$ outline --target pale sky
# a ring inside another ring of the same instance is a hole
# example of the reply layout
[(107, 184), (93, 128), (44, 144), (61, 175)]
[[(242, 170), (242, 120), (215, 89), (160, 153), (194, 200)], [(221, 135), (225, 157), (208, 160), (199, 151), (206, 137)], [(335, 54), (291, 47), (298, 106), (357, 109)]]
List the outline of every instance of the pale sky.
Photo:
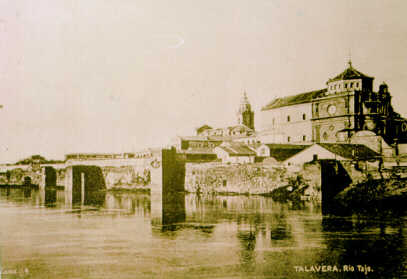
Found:
[(383, 80), (388, 83), (393, 99), (393, 105), (403, 116), (407, 116), (407, 21), (406, 17), (407, 1), (374, 0), (358, 1), (216, 0), (194, 1), (188, 0), (0, 0), (0, 104), (5, 105), (0, 111), (2, 134), (0, 141), (0, 162), (11, 162), (35, 154), (41, 154), (46, 157), (59, 159), (69, 152), (131, 152), (145, 147), (165, 144), (176, 135), (191, 135), (196, 127), (206, 123), (218, 127), (236, 124), (236, 112), (242, 92), (246, 90), (258, 122), (260, 109), (275, 97), (324, 88), (327, 80), (345, 69), (350, 51), (354, 67), (364, 73), (375, 77), (375, 89)]

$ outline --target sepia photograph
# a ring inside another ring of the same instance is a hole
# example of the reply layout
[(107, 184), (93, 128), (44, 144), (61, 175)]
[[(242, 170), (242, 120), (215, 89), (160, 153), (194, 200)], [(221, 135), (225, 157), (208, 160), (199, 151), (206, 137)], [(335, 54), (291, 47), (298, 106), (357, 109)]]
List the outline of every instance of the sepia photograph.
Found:
[(0, 0), (0, 266), (0, 279), (199, 278), (407, 278), (407, 1), (403, 0), (194, 0)]

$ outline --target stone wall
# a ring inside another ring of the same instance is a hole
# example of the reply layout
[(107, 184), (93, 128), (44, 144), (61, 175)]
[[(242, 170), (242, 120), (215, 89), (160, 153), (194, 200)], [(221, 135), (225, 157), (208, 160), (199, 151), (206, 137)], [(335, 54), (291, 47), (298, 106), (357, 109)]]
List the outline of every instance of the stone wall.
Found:
[(301, 170), (297, 171), (289, 170), (283, 167), (259, 163), (235, 165), (223, 165), (219, 163), (207, 163), (203, 164), (191, 163), (186, 163), (185, 191), (190, 192), (215, 193), (261, 194), (268, 194), (279, 187), (288, 186), (290, 182), (299, 177), (303, 178), (302, 181), (309, 186), (305, 194), (311, 196), (315, 199), (320, 199), (320, 168), (318, 163), (305, 165)]
[[(69, 185), (72, 180), (66, 170), (75, 166), (96, 166), (100, 168), (103, 175), (105, 186), (106, 184), (106, 189), (138, 189), (142, 188), (149, 189), (154, 183), (155, 187), (161, 187), (161, 170), (162, 172), (161, 163), (161, 154), (157, 153), (147, 158), (134, 159), (98, 160), (84, 160), (70, 161), (71, 166), (68, 163), (66, 169), (57, 170), (57, 185), (65, 186)], [(73, 163), (77, 163), (74, 166)]]
[(16, 168), (14, 169), (8, 170), (5, 172), (1, 173), (0, 178), (0, 184), (5, 185), (23, 185), (25, 180), (27, 176), (31, 179), (31, 183), (36, 185), (40, 185), (42, 182), (43, 176), (41, 170), (41, 169), (36, 170), (31, 168)]
[(151, 181), (151, 172), (149, 168), (145, 168), (141, 169), (135, 166), (124, 166), (120, 167), (102, 167), (103, 176), (104, 176), (107, 189), (118, 188), (132, 188), (150, 185)]

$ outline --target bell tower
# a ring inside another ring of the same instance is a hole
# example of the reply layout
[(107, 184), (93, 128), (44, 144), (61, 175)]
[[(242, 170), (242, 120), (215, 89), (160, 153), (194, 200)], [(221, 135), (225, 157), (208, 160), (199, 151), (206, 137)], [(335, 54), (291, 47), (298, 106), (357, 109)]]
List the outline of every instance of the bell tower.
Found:
[(238, 124), (240, 125), (244, 125), (253, 130), (254, 130), (254, 113), (251, 108), (246, 92), (244, 92), (241, 100), (237, 114), (238, 118)]

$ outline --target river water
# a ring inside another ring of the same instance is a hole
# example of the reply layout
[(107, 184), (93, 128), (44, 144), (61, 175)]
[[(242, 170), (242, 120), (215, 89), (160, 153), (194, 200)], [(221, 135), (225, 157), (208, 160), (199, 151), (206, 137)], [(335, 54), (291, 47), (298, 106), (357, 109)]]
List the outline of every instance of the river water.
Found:
[(2, 278), (233, 278), (401, 278), (406, 276), (405, 267), (407, 257), (406, 234), (406, 217), (396, 217), (376, 218), (360, 216), (346, 217), (322, 217), (320, 206), (309, 202), (297, 204), (276, 202), (269, 198), (257, 196), (199, 196), (191, 194), (182, 195), (177, 207), (159, 204), (159, 199), (151, 198), (149, 193), (101, 193), (93, 203), (85, 205), (72, 205), (64, 191), (45, 191), (25, 189), (4, 189), (0, 189), (0, 247)]

